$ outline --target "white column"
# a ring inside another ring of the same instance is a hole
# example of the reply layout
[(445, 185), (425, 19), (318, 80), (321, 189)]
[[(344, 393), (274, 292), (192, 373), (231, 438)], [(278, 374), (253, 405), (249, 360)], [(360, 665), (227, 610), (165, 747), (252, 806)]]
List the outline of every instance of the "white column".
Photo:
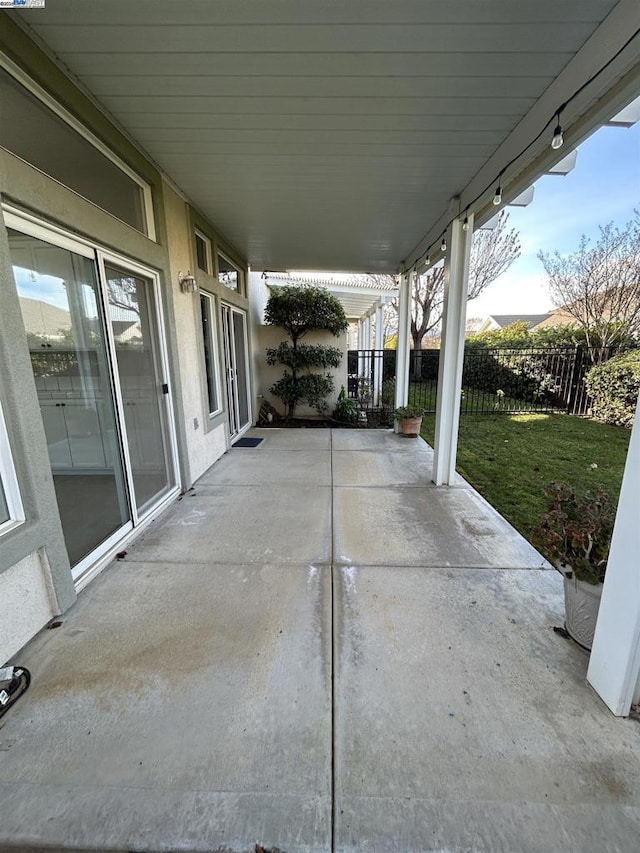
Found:
[(401, 277), (398, 304), (398, 325), (396, 363), (395, 407), (398, 408), (407, 405), (409, 389), (409, 368), (411, 316), (411, 299), (413, 280), (413, 272), (407, 272)]
[(374, 348), (376, 352), (374, 362), (374, 380), (373, 397), (375, 405), (381, 405), (383, 373), (383, 356), (382, 352), (384, 345), (384, 329), (383, 306), (379, 299), (375, 313), (375, 333)]
[(361, 376), (367, 380), (367, 389), (369, 393), (372, 393), (371, 382), (371, 358), (372, 338), (371, 317), (369, 313), (363, 320), (363, 330), (364, 348), (366, 352), (364, 356)]
[(445, 290), (443, 312), (443, 324), (439, 365), (436, 413), (433, 481), (438, 485), (453, 483), (455, 472), (464, 350), (469, 261), (473, 230), (473, 216), (468, 214), (469, 228), (465, 232), (459, 219), (454, 220), (451, 228), (448, 251), (445, 261)]
[(358, 321), (358, 338), (357, 342), (358, 356), (358, 364), (357, 369), (359, 378), (363, 373), (364, 367), (364, 361), (363, 350), (365, 349), (364, 336), (364, 318), (360, 318)]
[(588, 681), (616, 716), (628, 716), (632, 704), (640, 701), (640, 511), (640, 402), (639, 398), (627, 456), (598, 618), (587, 675)]

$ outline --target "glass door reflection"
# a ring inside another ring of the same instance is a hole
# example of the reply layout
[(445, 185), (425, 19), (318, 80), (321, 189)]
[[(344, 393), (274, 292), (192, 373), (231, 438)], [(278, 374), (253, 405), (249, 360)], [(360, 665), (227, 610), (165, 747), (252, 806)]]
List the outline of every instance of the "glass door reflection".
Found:
[(65, 542), (71, 566), (77, 564), (131, 519), (121, 454), (95, 261), (86, 255), (44, 241), (10, 229), (9, 242), (14, 274), (24, 322)]
[(154, 281), (106, 262), (105, 267), (108, 314), (113, 338), (126, 435), (126, 444), (136, 511), (138, 518), (154, 506), (173, 487), (175, 480), (171, 458), (168, 388), (164, 373)]

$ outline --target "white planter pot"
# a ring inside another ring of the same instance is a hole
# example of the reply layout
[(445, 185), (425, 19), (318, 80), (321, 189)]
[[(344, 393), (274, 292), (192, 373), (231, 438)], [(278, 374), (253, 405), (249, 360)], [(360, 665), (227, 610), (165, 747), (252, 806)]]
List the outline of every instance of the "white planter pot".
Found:
[(571, 578), (564, 577), (565, 612), (566, 616), (566, 629), (573, 639), (588, 650), (591, 650), (599, 608), (602, 589), (602, 584), (593, 585), (576, 579), (574, 574)]

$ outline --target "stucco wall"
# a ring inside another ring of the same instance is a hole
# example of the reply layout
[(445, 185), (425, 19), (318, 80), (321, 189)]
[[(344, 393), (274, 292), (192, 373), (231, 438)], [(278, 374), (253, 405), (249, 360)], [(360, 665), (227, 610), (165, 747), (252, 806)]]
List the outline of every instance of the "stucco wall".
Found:
[[(222, 412), (210, 421), (204, 379), (204, 360), (199, 298), (198, 294), (182, 293), (179, 287), (179, 272), (194, 271), (193, 233), (189, 205), (165, 183), (163, 190), (169, 258), (170, 279), (176, 335), (182, 405), (179, 414), (186, 439), (186, 446), (188, 461), (186, 477), (189, 486), (227, 450), (226, 425), (226, 412)], [(222, 401), (222, 368), (220, 342), (219, 301), (215, 298), (216, 335), (218, 370), (218, 393)]]
[(0, 597), (1, 607), (0, 630), (0, 661), (4, 662), (8, 660), (58, 612), (48, 563), (45, 552), (41, 549), (23, 558), (0, 575)]

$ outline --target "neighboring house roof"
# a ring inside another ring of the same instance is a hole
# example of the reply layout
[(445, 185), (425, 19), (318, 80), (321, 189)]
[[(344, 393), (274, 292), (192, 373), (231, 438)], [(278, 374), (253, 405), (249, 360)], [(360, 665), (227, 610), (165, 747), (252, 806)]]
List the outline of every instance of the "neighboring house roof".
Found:
[(576, 318), (569, 313), (565, 308), (558, 308), (549, 313), (543, 321), (538, 324), (537, 328), (548, 328), (562, 326), (576, 325), (577, 323)]
[(533, 329), (548, 318), (550, 315), (548, 312), (543, 314), (529, 314), (507, 315), (490, 315), (490, 317), (497, 325), (501, 329), (516, 323), (527, 323), (529, 329)]

